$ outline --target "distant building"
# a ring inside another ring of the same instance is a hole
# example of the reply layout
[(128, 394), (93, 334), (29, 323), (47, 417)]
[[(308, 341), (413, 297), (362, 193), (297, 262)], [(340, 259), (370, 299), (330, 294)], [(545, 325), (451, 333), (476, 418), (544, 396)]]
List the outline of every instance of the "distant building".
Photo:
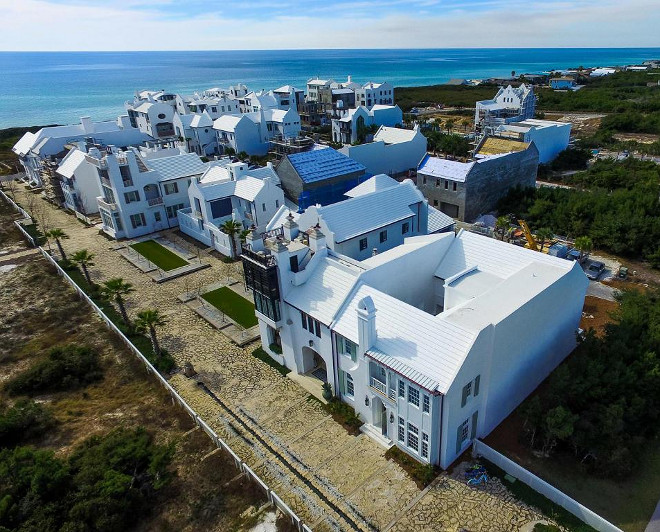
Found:
[(234, 249), (241, 248), (237, 237), (234, 247), (229, 236), (221, 230), (222, 224), (229, 220), (233, 220), (241, 224), (243, 229), (253, 228), (257, 234), (263, 233), (268, 223), (280, 207), (284, 205), (284, 194), (279, 184), (279, 180), (270, 163), (264, 168), (249, 169), (247, 164), (240, 162), (233, 163), (230, 159), (225, 159), (208, 168), (202, 175), (192, 180), (188, 192), (190, 207), (178, 210), (179, 227), (183, 232), (229, 257), (234, 256)]
[(374, 126), (385, 126), (394, 127), (403, 123), (403, 114), (398, 105), (383, 105), (377, 104), (368, 109), (363, 106), (357, 108), (339, 112), (339, 118), (332, 119), (332, 138), (334, 142), (345, 144), (350, 144), (360, 142), (365, 142), (368, 131), (365, 129)]
[(510, 85), (500, 88), (493, 99), (489, 100), (476, 101), (475, 120), (475, 127), (478, 132), (482, 132), (496, 127), (503, 124), (519, 121), (534, 117), (536, 104), (536, 98), (532, 87), (523, 84), (516, 88)]
[(451, 79), (445, 83), (445, 85), (460, 86), (464, 86), (469, 85), (469, 81), (465, 79), (461, 78), (453, 78)]
[(417, 128), (413, 130), (381, 126), (374, 136), (372, 142), (360, 145), (346, 145), (338, 151), (342, 153), (364, 165), (368, 173), (374, 174), (403, 175), (411, 170), (415, 170), (420, 162), (426, 154), (427, 146), (427, 139)]
[(101, 185), (96, 167), (88, 161), (85, 144), (81, 142), (82, 146), (73, 149), (64, 157), (56, 171), (61, 179), (61, 186), (64, 198), (64, 208), (85, 215), (99, 213), (97, 199), (101, 194)]
[(607, 68), (597, 68), (592, 70), (590, 74), (590, 77), (601, 77), (611, 75), (617, 72), (618, 71), (614, 68), (609, 68), (605, 67)]
[(317, 204), (326, 205), (343, 200), (345, 192), (356, 186), (367, 178), (364, 166), (331, 148), (323, 148), (285, 156), (276, 166), (276, 172), (279, 177), (286, 196), (297, 205), (301, 212), (309, 206)]
[(495, 208), (498, 199), (506, 195), (509, 189), (516, 186), (527, 187), (535, 186), (538, 166), (539, 154), (533, 143), (517, 143), (506, 141), (512, 145), (509, 152), (484, 156), (468, 162), (459, 162), (436, 157), (426, 156), (417, 170), (417, 185), (432, 206), (436, 207), (450, 217), (464, 221), (471, 222), (480, 215), (490, 212)]
[(392, 85), (387, 82), (379, 83), (369, 82), (364, 84), (361, 88), (355, 90), (356, 100), (356, 105), (364, 106), (370, 109), (374, 105), (390, 106), (394, 104), (394, 91)]
[(319, 91), (321, 89), (328, 89), (333, 82), (335, 81), (331, 80), (325, 80), (316, 78), (312, 78), (307, 81), (306, 88), (307, 95), (306, 96), (306, 101), (311, 102), (320, 102), (321, 98)]
[(550, 78), (550, 87), (555, 90), (569, 90), (575, 87), (576, 83), (574, 78), (566, 76)]
[(175, 136), (173, 124), (173, 118), (177, 108), (176, 94), (163, 91), (142, 91), (136, 93), (133, 101), (126, 102), (125, 105), (132, 127), (136, 128), (156, 139), (168, 139)]
[(562, 151), (567, 149), (570, 140), (571, 128), (570, 122), (561, 122), (545, 120), (532, 119), (528, 119), (523, 121), (502, 125), (497, 128), (494, 133), (495, 136), (507, 138), (527, 143), (533, 142), (538, 150), (539, 154), (539, 163), (549, 163)]

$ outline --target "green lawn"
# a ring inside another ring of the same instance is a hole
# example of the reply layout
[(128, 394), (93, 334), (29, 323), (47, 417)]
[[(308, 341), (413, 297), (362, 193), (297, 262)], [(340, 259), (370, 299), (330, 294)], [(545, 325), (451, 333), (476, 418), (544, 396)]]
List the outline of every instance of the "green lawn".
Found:
[(190, 264), (182, 258), (158, 243), (154, 240), (148, 240), (146, 241), (133, 244), (130, 247), (134, 249), (148, 260), (164, 271), (168, 271)]
[(222, 287), (202, 295), (202, 298), (222, 312), (244, 328), (250, 328), (258, 323), (255, 313), (254, 305), (251, 302), (237, 294), (228, 287)]

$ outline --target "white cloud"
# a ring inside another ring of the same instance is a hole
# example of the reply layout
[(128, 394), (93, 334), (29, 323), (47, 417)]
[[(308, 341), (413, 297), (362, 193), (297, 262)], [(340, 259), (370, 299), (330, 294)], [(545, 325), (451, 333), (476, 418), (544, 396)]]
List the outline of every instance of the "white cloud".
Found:
[[(251, 2), (241, 2), (240, 17), (215, 13), (201, 7), (188, 11), (188, 17), (174, 17), (167, 7), (171, 0), (120, 0), (104, 6), (83, 1), (54, 3), (43, 0), (0, 0), (0, 6), (6, 22), (0, 35), (0, 50), (153, 50), (355, 48), (533, 47), (591, 47), (660, 46), (660, 9), (656, 0), (555, 2), (479, 0), (472, 4), (455, 1), (418, 0), (406, 14), (394, 14), (385, 8), (399, 9), (404, 0), (389, 0), (375, 4), (367, 0), (348, 3), (342, 2), (308, 10), (296, 9), (285, 10), (286, 16), (267, 17), (259, 8), (245, 9)], [(256, 2), (263, 8), (271, 1)], [(231, 11), (237, 12), (235, 3)]]

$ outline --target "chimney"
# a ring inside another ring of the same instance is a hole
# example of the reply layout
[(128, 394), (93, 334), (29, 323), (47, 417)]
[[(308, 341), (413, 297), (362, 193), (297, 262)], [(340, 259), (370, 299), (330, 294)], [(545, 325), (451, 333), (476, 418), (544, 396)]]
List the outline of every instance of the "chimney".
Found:
[(358, 317), (358, 340), (360, 352), (363, 353), (370, 349), (375, 344), (377, 336), (376, 331), (376, 325), (375, 321), (376, 317), (376, 311), (375, 306), (371, 297), (367, 296), (358, 303), (357, 313)]
[(316, 252), (326, 247), (326, 242), (325, 235), (321, 232), (319, 223), (309, 231), (309, 246), (312, 251)]
[(290, 241), (294, 240), (298, 236), (299, 232), (299, 226), (295, 221), (292, 212), (289, 212), (286, 220), (283, 225), (283, 230), (284, 238)]
[(349, 75), (347, 77), (347, 83), (351, 83), (352, 81), (352, 77), (353, 76)]
[(84, 116), (86, 117), (81, 117), (81, 124), (85, 133), (93, 133), (93, 123), (90, 117), (88, 116)]
[(256, 252), (263, 251), (264, 247), (262, 238), (256, 233), (256, 226), (252, 225), (249, 232), (246, 236), (246, 244), (251, 250)]
[(377, 248), (373, 248), (372, 251), (372, 256), (376, 256), (378, 254), (378, 250)]

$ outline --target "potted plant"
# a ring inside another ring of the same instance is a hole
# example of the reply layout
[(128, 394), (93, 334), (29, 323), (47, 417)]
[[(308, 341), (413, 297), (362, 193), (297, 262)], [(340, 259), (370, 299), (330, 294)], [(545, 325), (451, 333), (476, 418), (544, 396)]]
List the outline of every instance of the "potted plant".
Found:
[(322, 384), (322, 394), (323, 398), (327, 401), (330, 401), (332, 398), (332, 388), (330, 384), (326, 382)]

